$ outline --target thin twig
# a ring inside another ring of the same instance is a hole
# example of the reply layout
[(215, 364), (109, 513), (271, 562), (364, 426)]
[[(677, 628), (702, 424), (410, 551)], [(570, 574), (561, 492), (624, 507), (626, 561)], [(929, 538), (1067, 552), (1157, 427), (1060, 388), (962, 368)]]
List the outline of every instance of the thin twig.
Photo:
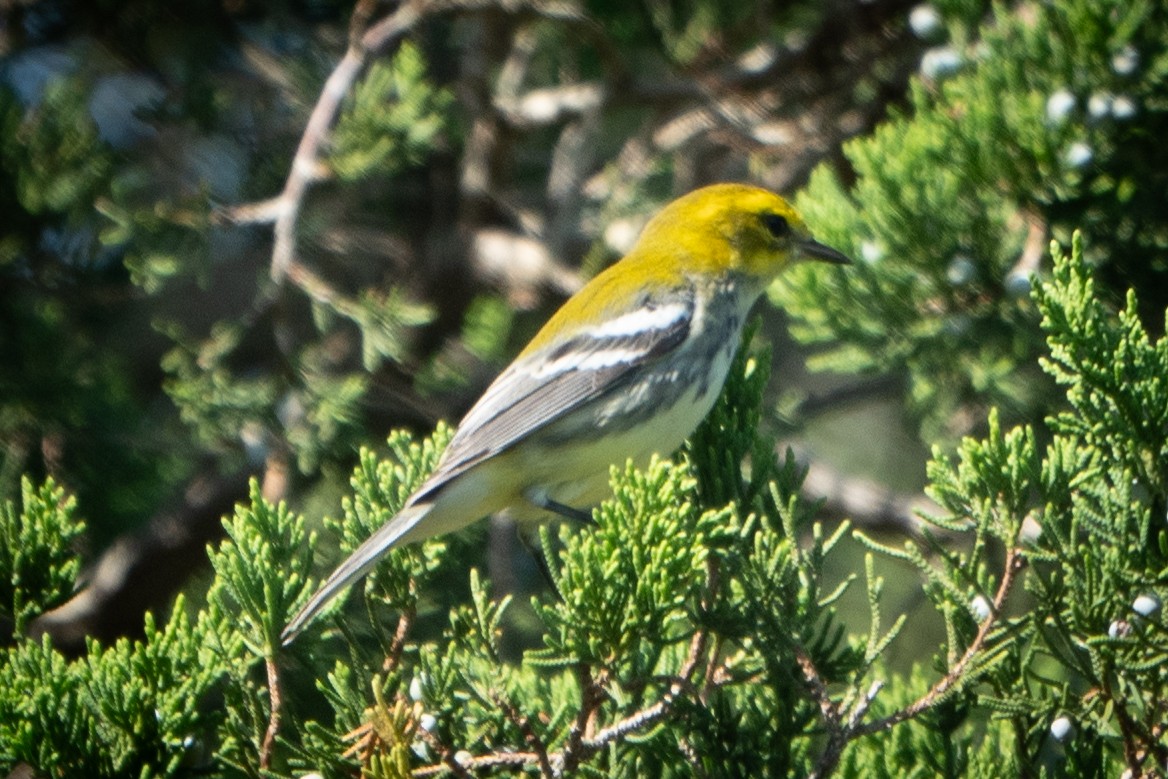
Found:
[(914, 718), (930, 708), (962, 681), (967, 667), (984, 646), (992, 628), (997, 622), (1004, 604), (1018, 573), (1024, 567), (1024, 558), (1016, 546), (1007, 550), (1003, 574), (991, 606), (991, 614), (982, 622), (976, 635), (962, 656), (947, 674), (915, 702), (891, 715), (854, 729), (853, 737), (884, 731), (904, 721)]
[(853, 708), (848, 720), (848, 729), (854, 731), (866, 714), (872, 703), (884, 686), (884, 682), (880, 680), (875, 680), (869, 687), (868, 691), (857, 701)]
[(501, 695), (493, 694), (492, 699), (503, 711), (508, 718), (522, 733), (526, 742), (533, 748), (541, 774), (545, 779), (551, 779), (556, 775), (551, 764), (546, 745), (531, 725), (530, 719), (526, 716), (520, 714), (512, 702)]
[(829, 730), (835, 730), (839, 729), (840, 714), (837, 708), (832, 701), (826, 684), (810, 656), (802, 646), (797, 644), (794, 648), (795, 660), (803, 675), (805, 683), (819, 707), (824, 720)]
[(1148, 750), (1140, 744), (1155, 744), (1159, 740), (1151, 736), (1138, 722), (1134, 721), (1128, 712), (1123, 700), (1117, 697), (1111, 687), (1110, 680), (1105, 676), (1101, 681), (1101, 691), (1106, 700), (1112, 704), (1120, 731), (1125, 761), (1132, 777), (1144, 777), (1143, 765), (1148, 756)]
[[(470, 772), (480, 769), (503, 768), (521, 768), (538, 762), (538, 756), (531, 752), (498, 752), (471, 758), (458, 765), (459, 770), (454, 772), (458, 775), (474, 776)], [(442, 763), (425, 766), (413, 770), (411, 775), (420, 779), (426, 777), (438, 776), (452, 770), (448, 764)]]
[(696, 669), (704, 652), (707, 639), (706, 630), (698, 630), (691, 639), (689, 651), (685, 662), (677, 675), (680, 679), (688, 683)]
[(259, 759), (259, 766), (262, 770), (270, 768), (275, 746), (275, 742), (280, 726), (282, 704), (278, 671), (274, 658), (269, 656), (265, 661), (269, 694), (270, 711), (268, 724), (262, 744)]
[[(470, 769), (474, 764), (474, 759), (459, 761), (456, 752), (443, 742), (433, 733), (427, 730), (419, 728), (417, 732), (429, 747), (439, 754), (441, 762), (437, 764), (415, 771), (414, 775), (432, 775), (448, 771), (463, 779), (473, 779)], [(526, 764), (526, 760), (519, 764)]]
[(383, 671), (388, 672), (395, 670), (399, 663), (406, 639), (416, 613), (414, 608), (403, 609), (400, 614), (393, 638), (383, 663)]
[(827, 742), (814, 769), (808, 779), (817, 779), (831, 774), (849, 738), (848, 729), (841, 724), (841, 715), (839, 707), (833, 702), (826, 684), (810, 656), (802, 645), (796, 643), (793, 650), (796, 662), (800, 669), (807, 687), (820, 710), (827, 736)]
[[(708, 701), (709, 695), (716, 683), (718, 659), (721, 655), (722, 639), (721, 635), (715, 635), (713, 649), (707, 654), (703, 687), (697, 697), (704, 706)], [(702, 610), (707, 613), (713, 609), (720, 585), (720, 567), (718, 558), (712, 555), (707, 558), (705, 589), (702, 600)], [(687, 682), (691, 679), (699, 661), (706, 650), (708, 635), (706, 629), (699, 629), (691, 643), (690, 654), (680, 674)]]
[(595, 713), (607, 696), (603, 684), (607, 677), (602, 670), (600, 679), (594, 676), (586, 663), (580, 663), (577, 669), (581, 691), (581, 704), (575, 720), (569, 732), (567, 742), (563, 750), (553, 758), (554, 774), (558, 776), (574, 771), (581, 761), (587, 758), (591, 753), (585, 743)]
[(702, 762), (702, 757), (685, 736), (680, 738), (678, 743), (679, 749), (688, 762), (691, 771), (691, 775), (699, 779), (706, 779), (708, 774)]
[[(518, 726), (535, 750), (530, 752), (496, 752), (467, 759), (458, 764), (462, 770), (496, 767), (514, 767), (537, 765), (544, 776), (561, 777), (574, 771), (581, 764), (614, 742), (632, 733), (652, 726), (669, 716), (680, 693), (699, 694), (691, 679), (701, 663), (707, 641), (704, 631), (698, 631), (691, 640), (689, 653), (678, 676), (668, 678), (669, 687), (661, 699), (591, 734), (589, 730), (601, 703), (607, 698), (606, 677), (603, 673), (594, 678), (586, 664), (578, 668), (581, 687), (581, 705), (563, 751), (549, 752), (525, 718), (506, 701), (496, 700), (510, 720)], [(442, 762), (416, 769), (412, 774), (417, 777), (430, 777), (450, 770), (450, 756), (444, 753)], [(719, 673), (707, 671), (709, 677), (705, 682), (708, 689), (717, 688), (725, 682), (716, 680)], [(448, 749), (436, 743), (436, 750)]]
[[(691, 639), (689, 651), (677, 678), (672, 681), (661, 699), (649, 706), (623, 719), (600, 730), (591, 737), (578, 740), (575, 744), (569, 739), (576, 761), (570, 765), (566, 754), (560, 771), (565, 772), (572, 770), (582, 761), (627, 734), (648, 727), (669, 715), (679, 694), (688, 689), (693, 690), (692, 677), (700, 665), (706, 650), (708, 635), (706, 630), (699, 628)], [(704, 606), (709, 608), (718, 584), (718, 568), (716, 560), (711, 560), (707, 567), (707, 590)], [(715, 675), (707, 665), (707, 686)]]

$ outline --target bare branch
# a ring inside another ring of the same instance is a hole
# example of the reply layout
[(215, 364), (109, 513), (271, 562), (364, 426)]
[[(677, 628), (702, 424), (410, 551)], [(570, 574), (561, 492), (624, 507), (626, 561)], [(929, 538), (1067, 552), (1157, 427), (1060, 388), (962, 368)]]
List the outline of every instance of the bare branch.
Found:
[(516, 97), (497, 96), (493, 104), (503, 119), (518, 129), (526, 129), (558, 123), (599, 109), (607, 101), (607, 91), (603, 83), (594, 81), (535, 89)]
[(256, 224), (272, 224), (277, 220), (284, 205), (284, 199), (278, 196), (266, 200), (218, 208), (212, 213), (212, 221), (218, 225), (229, 224), (239, 225)]
[[(319, 152), (340, 109), (341, 101), (364, 68), (368, 52), (359, 47), (351, 47), (329, 77), (307, 123), (291, 165), (289, 175), (279, 199), (281, 204), (274, 227), (274, 242), (271, 265), (271, 277), (277, 282), (282, 282), (295, 256), (295, 228), (304, 197), (316, 169)], [(413, 10), (412, 3), (399, 8), (398, 14)]]
[(551, 2), (531, 2), (527, 0), (407, 0), (391, 14), (359, 35), (357, 27), (372, 14), (368, 4), (360, 4), (354, 13), (350, 35), (351, 44), (328, 78), (306, 124), (291, 165), (282, 193), (270, 207), (276, 213), (270, 274), (277, 283), (284, 281), (295, 258), (295, 232), (300, 210), (309, 185), (320, 176), (320, 156), (338, 116), (344, 98), (367, 67), (369, 60), (396, 45), (428, 15), (445, 12), (495, 9), (513, 13), (526, 12), (553, 19), (581, 21), (586, 19), (574, 4)]

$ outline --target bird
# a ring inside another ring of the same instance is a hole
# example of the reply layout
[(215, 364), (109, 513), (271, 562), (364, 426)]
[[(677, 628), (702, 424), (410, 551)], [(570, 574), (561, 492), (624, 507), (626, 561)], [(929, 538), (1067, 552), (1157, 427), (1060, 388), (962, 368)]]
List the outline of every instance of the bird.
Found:
[(335, 569), (283, 630), (282, 641), (288, 645), (335, 596), (370, 570), (389, 550), (459, 529), (483, 517), (508, 509), (517, 520), (591, 517), (587, 510), (609, 495), (609, 467), (629, 461), (644, 465), (653, 454), (670, 455), (708, 414), (722, 389), (750, 309), (777, 275), (796, 261), (815, 260), (843, 265), (851, 262), (846, 255), (815, 240), (798, 212), (778, 194), (749, 184), (721, 183), (699, 188), (667, 204), (646, 224), (631, 250), (576, 292), (553, 315), (465, 415), (431, 475), (394, 515)]

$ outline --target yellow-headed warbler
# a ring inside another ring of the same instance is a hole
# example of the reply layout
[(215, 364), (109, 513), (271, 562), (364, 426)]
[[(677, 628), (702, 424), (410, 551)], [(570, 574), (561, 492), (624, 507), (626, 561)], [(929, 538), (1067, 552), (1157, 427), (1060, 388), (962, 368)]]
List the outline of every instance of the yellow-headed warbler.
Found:
[(778, 195), (749, 185), (721, 184), (699, 189), (672, 202), (650, 221), (628, 255), (590, 281), (555, 314), (465, 416), (431, 477), (406, 502), (403, 508), (338, 567), (283, 632), (289, 642), (333, 596), (369, 570), (389, 549), (461, 528), (482, 517), (509, 507), (520, 517), (550, 512), (575, 517), (607, 495), (610, 466), (630, 458), (644, 464), (652, 453), (670, 454), (709, 412), (721, 390), (750, 308), (777, 273), (802, 258), (847, 264), (846, 256), (815, 241), (797, 212)]

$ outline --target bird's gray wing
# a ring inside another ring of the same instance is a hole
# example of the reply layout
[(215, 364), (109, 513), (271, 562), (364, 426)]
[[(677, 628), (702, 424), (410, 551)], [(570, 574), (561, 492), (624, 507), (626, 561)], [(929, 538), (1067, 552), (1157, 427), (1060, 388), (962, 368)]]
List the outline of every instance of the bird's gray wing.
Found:
[(450, 480), (485, 459), (508, 449), (519, 441), (586, 404), (619, 389), (645, 367), (680, 346), (689, 334), (694, 310), (693, 296), (685, 296), (658, 306), (648, 306), (580, 332), (560, 344), (517, 359), (497, 378), (462, 420), (435, 473), (413, 497), (412, 503), (432, 498)]

